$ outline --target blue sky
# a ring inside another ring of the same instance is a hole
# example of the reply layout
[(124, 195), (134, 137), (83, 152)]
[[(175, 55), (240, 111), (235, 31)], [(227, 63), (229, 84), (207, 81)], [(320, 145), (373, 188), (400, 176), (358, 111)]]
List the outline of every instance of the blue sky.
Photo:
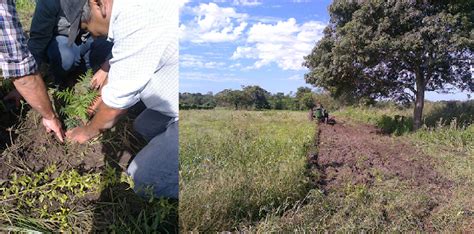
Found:
[[(312, 87), (304, 82), (303, 76), (307, 71), (301, 64), (305, 55), (309, 54), (314, 45), (323, 36), (322, 32), (329, 19), (327, 9), (331, 0), (287, 0), (283, 1), (255, 0), (225, 0), (211, 1), (181, 0), (180, 15), (180, 92), (197, 92), (206, 93), (210, 91), (216, 93), (227, 88), (238, 89), (243, 85), (258, 85), (272, 93), (281, 92), (287, 93), (291, 91), (295, 92), (298, 87), (303, 86)], [(425, 95), (430, 100), (448, 100), (452, 99), (467, 100), (467, 95), (462, 93), (443, 95), (430, 92)]]

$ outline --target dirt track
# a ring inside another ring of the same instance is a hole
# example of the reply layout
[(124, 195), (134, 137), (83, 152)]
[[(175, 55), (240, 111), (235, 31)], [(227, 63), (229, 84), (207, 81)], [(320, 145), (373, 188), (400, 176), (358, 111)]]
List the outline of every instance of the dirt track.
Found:
[(409, 180), (415, 186), (426, 186), (433, 189), (433, 192), (440, 192), (451, 187), (451, 183), (434, 170), (430, 163), (432, 159), (423, 154), (412, 146), (409, 142), (404, 142), (388, 136), (381, 134), (378, 129), (371, 125), (339, 123), (333, 126), (327, 125), (320, 125), (318, 165), (323, 169), (324, 175), (322, 182), (323, 186), (328, 190), (343, 183), (350, 181), (357, 184), (363, 183), (369, 185), (374, 182), (375, 177), (374, 173), (382, 173), (386, 179), (395, 176), (402, 180)]
[[(317, 165), (321, 175), (318, 182), (318, 187), (328, 194), (336, 193), (342, 189), (348, 184), (359, 185), (364, 184), (369, 188), (379, 181), (386, 181), (392, 179), (396, 179), (408, 185), (408, 189), (415, 191), (422, 191), (434, 201), (426, 209), (428, 218), (432, 212), (436, 212), (437, 207), (450, 197), (453, 182), (444, 177), (433, 168), (434, 159), (424, 154), (411, 143), (401, 139), (381, 134), (379, 130), (373, 126), (362, 124), (356, 124), (348, 122), (341, 122), (333, 126), (323, 124), (319, 125), (319, 154), (309, 162)], [(424, 230), (431, 230), (429, 222), (422, 224)]]

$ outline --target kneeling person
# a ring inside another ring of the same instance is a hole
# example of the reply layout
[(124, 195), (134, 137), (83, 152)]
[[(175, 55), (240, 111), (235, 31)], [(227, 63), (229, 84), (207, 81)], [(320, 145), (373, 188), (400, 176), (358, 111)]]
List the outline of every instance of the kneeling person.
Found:
[(76, 75), (84, 72), (88, 69), (98, 70), (110, 54), (112, 44), (104, 38), (93, 39), (88, 32), (80, 29), (81, 13), (86, 3), (86, 0), (42, 0), (37, 2), (31, 25), (30, 38), (28, 42), (28, 47), (38, 64), (44, 63), (48, 63), (51, 72), (55, 79), (55, 83), (63, 85), (68, 84), (71, 75)]
[(147, 108), (135, 120), (134, 127), (149, 143), (137, 154), (129, 166), (127, 171), (135, 182), (135, 190), (140, 193), (144, 192), (144, 188), (151, 185), (156, 196), (173, 198), (178, 199), (178, 95), (178, 8), (176, 2), (163, 0), (89, 0), (90, 10), (84, 12), (86, 16), (83, 26), (95, 36), (107, 36), (114, 44), (112, 51), (112, 58), (109, 62), (110, 66), (104, 66), (101, 71), (108, 74), (108, 80), (102, 90), (102, 99), (97, 112), (88, 125), (69, 130), (66, 135), (70, 140), (83, 143), (96, 136), (102, 131), (112, 127), (124, 111), (141, 100)]

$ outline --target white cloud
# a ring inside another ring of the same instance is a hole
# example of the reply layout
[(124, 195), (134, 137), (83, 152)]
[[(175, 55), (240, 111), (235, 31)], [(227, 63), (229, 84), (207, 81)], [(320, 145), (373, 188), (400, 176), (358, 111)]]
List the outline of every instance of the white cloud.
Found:
[(246, 47), (240, 46), (238, 47), (237, 47), (232, 56), (231, 59), (248, 58), (252, 59), (256, 59), (258, 58), (256, 53), (257, 51), (257, 50), (251, 47)]
[(285, 21), (279, 21), (275, 24), (258, 23), (252, 26), (248, 32), (247, 43), (245, 46), (239, 46), (234, 52), (231, 58), (236, 59), (244, 58), (257, 60), (252, 67), (257, 69), (275, 62), (282, 70), (299, 70), (303, 69), (302, 65), (304, 56), (308, 55), (315, 44), (315, 42), (322, 38), (324, 29), (326, 25), (324, 23), (316, 21), (310, 21), (299, 25), (293, 17)]
[(191, 0), (178, 0), (179, 8), (180, 10), (184, 8), (186, 4), (189, 4), (187, 3), (191, 2)]
[(180, 75), (180, 79), (185, 80), (207, 81), (214, 82), (240, 82), (238, 83), (245, 81), (245, 79), (239, 78), (237, 77), (233, 74), (222, 74), (212, 73), (192, 72), (181, 72)]
[(245, 14), (237, 13), (233, 7), (220, 7), (214, 3), (210, 3), (208, 4), (201, 4), (191, 9), (191, 12), (194, 16), (193, 20), (180, 25), (181, 40), (186, 41), (190, 41), (194, 43), (204, 43), (209, 42), (213, 43), (222, 42), (234, 41), (238, 39), (246, 28), (248, 24), (246, 21), (249, 15)]
[(235, 5), (251, 6), (255, 6), (260, 5), (263, 3), (258, 0), (234, 0), (233, 3)]
[(203, 57), (203, 56), (194, 55), (186, 54), (182, 54), (184, 55), (180, 55), (180, 64), (182, 67), (197, 68), (205, 68), (210, 69), (223, 68), (226, 64), (223, 62), (205, 61)]

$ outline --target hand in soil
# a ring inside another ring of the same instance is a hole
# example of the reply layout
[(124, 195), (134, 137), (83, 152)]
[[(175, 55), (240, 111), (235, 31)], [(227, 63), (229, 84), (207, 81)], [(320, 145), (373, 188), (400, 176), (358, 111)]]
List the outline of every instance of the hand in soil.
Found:
[(15, 106), (18, 108), (20, 106), (20, 102), (22, 99), (22, 97), (20, 93), (15, 89), (14, 89), (6, 95), (3, 99), (5, 101), (9, 101), (14, 102)]
[(94, 75), (91, 80), (91, 87), (94, 89), (101, 89), (107, 82), (107, 80), (108, 72), (105, 71), (101, 69), (99, 69)]
[(86, 125), (86, 126), (77, 127), (66, 132), (66, 138), (73, 142), (76, 142), (81, 144), (85, 143), (91, 139), (99, 134), (99, 131), (97, 131), (93, 129)]
[(59, 140), (60, 142), (64, 142), (64, 131), (63, 131), (61, 122), (55, 117), (54, 119), (48, 120), (44, 118), (43, 119), (42, 121), (48, 133), (52, 131), (53, 131)]

